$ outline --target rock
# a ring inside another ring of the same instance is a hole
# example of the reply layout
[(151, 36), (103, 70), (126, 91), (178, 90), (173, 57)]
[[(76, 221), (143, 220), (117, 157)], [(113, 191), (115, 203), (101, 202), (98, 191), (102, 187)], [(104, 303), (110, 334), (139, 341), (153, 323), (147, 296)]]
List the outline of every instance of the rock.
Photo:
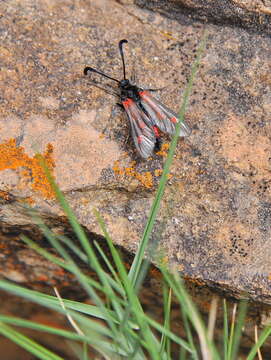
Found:
[[(198, 21), (212, 23), (221, 26), (233, 26), (262, 33), (270, 34), (271, 28), (270, 20), (271, 10), (271, 0), (226, 0), (222, 1), (216, 0), (209, 2), (202, 0), (174, 0), (167, 2), (160, 0), (154, 0), (150, 1), (146, 0), (135, 0), (135, 4), (141, 7), (149, 9), (158, 12), (182, 23), (187, 23), (187, 18), (191, 18)], [(123, 3), (129, 3), (129, 0), (122, 0)]]
[[(185, 2), (184, 15), (169, 16), (181, 2), (175, 1), (173, 9), (161, 2), (95, 0), (82, 3), (49, 1), (43, 2), (29, 1), (23, 5), (19, 0), (1, 5), (1, 26), (2, 38), (0, 52), (1, 70), (0, 151), (1, 189), (2, 203), (0, 213), (1, 224), (9, 229), (32, 225), (33, 221), (25, 212), (24, 202), (30, 203), (52, 225), (63, 220), (63, 213), (53, 197), (53, 193), (38, 161), (36, 153), (43, 153), (50, 168), (81, 224), (93, 233), (102, 234), (93, 214), (93, 207), (99, 210), (115, 243), (123, 246), (130, 251), (135, 251), (146, 223), (164, 161), (162, 154), (145, 161), (139, 158), (129, 137), (129, 125), (121, 110), (115, 107), (116, 99), (90, 84), (90, 80), (82, 75), (85, 65), (96, 67), (120, 80), (122, 75), (121, 64), (117, 44), (124, 37), (130, 41), (125, 48), (128, 74), (135, 67), (139, 85), (154, 88), (168, 87), (156, 95), (168, 106), (178, 112), (203, 30), (208, 29), (208, 42), (194, 86), (186, 118), (193, 130), (190, 138), (180, 139), (166, 192), (153, 237), (166, 252), (169, 264), (176, 267), (187, 277), (224, 290), (237, 297), (244, 296), (271, 304), (270, 249), (271, 221), (270, 90), (271, 85), (270, 54), (271, 48), (269, 2), (258, 1), (256, 10), (251, 2), (233, 2), (220, 13), (199, 1)], [(135, 4), (159, 10), (160, 14), (144, 8), (138, 8)], [(241, 21), (229, 23), (232, 14)], [(188, 18), (188, 4), (195, 16)], [(95, 77), (107, 85), (111, 82)], [(17, 276), (13, 268), (10, 277)]]

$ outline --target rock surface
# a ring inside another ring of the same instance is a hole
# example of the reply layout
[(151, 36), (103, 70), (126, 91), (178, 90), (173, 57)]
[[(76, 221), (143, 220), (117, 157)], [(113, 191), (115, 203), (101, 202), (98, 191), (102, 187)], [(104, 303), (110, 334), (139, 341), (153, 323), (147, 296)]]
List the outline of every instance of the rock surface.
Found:
[[(186, 17), (169, 19), (158, 13), (136, 7), (131, 1), (94, 0), (90, 2), (78, 1), (24, 1), (15, 0), (0, 3), (0, 29), (1, 33), (0, 56), (1, 69), (0, 74), (0, 182), (2, 201), (0, 216), (2, 224), (18, 228), (31, 224), (32, 219), (25, 214), (22, 202), (29, 202), (45, 216), (56, 218), (63, 215), (55, 200), (35, 154), (39, 152), (44, 154), (56, 179), (81, 223), (94, 233), (102, 233), (93, 214), (93, 208), (97, 208), (105, 220), (113, 240), (131, 251), (135, 251), (146, 222), (164, 160), (163, 153), (145, 161), (136, 156), (125, 116), (115, 106), (115, 98), (92, 86), (81, 72), (87, 64), (121, 79), (121, 64), (117, 47), (118, 41), (124, 37), (130, 41), (125, 50), (129, 75), (135, 65), (138, 84), (151, 88), (168, 87), (157, 95), (167, 105), (177, 111), (204, 28), (209, 32), (208, 42), (194, 86), (186, 118), (193, 130), (189, 138), (180, 140), (154, 237), (166, 251), (169, 263), (177, 267), (187, 277), (228, 290), (230, 294), (239, 296), (245, 293), (248, 297), (271, 304), (271, 252), (269, 243), (271, 236), (271, 154), (270, 150), (271, 110), (271, 75), (270, 60), (271, 42), (269, 34), (270, 18), (268, 0), (264, 4), (265, 11), (259, 13), (264, 20), (265, 28), (250, 26), (248, 30), (227, 22), (216, 24), (212, 21), (197, 19)], [(154, 1), (144, 3), (139, 5), (159, 3)]]
[(182, 23), (187, 23), (187, 17), (203, 22), (211, 23), (222, 26), (231, 26), (240, 27), (255, 32), (270, 34), (271, 28), (270, 16), (271, 14), (271, 0), (215, 0), (211, 1), (199, 0), (173, 0), (169, 1), (157, 0), (135, 0), (135, 2), (138, 6), (150, 9), (158, 12), (176, 20)]

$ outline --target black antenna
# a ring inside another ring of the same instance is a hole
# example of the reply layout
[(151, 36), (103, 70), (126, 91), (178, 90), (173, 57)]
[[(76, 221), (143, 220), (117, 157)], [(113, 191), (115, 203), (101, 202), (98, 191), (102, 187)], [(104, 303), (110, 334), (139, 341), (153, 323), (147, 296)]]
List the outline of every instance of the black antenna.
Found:
[(129, 42), (125, 39), (124, 39), (120, 41), (119, 44), (119, 48), (120, 54), (122, 59), (123, 69), (124, 80), (126, 80), (125, 62), (124, 61), (123, 45), (124, 43), (128, 43)]
[(119, 83), (119, 80), (118, 80), (107, 75), (102, 72), (90, 67), (85, 67), (84, 71), (84, 75), (88, 75), (88, 71), (94, 72), (101, 75), (102, 76), (106, 77), (106, 78), (110, 79)]

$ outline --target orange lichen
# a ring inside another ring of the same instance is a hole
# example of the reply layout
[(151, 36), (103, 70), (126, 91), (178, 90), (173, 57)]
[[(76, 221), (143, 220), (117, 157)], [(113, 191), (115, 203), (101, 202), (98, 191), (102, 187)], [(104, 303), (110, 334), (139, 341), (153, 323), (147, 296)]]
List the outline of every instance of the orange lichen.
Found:
[(153, 185), (153, 177), (151, 173), (152, 172), (146, 172), (142, 174), (138, 173), (135, 174), (135, 178), (141, 182), (143, 186), (145, 186), (147, 188), (151, 188)]
[(161, 272), (158, 268), (154, 268), (154, 267), (150, 269), (150, 275), (155, 278), (159, 278), (159, 280), (162, 276)]
[(24, 203), (27, 203), (29, 206), (30, 204), (30, 206), (35, 204), (35, 200), (31, 197), (27, 197), (25, 198), (17, 201)]
[[(136, 166), (136, 162), (134, 161), (130, 163), (128, 167), (121, 167), (119, 161), (116, 161), (113, 166), (113, 170), (116, 176), (122, 176), (125, 178), (129, 177), (137, 179), (144, 187), (148, 188), (152, 188), (154, 184), (154, 177), (158, 177), (162, 175), (163, 171), (162, 169), (154, 169), (153, 173), (149, 171), (141, 173), (137, 172), (135, 166)], [(166, 179), (170, 179), (174, 176), (172, 174), (168, 174)]]
[(116, 161), (113, 166), (113, 170), (115, 174), (116, 175), (128, 177), (136, 178), (143, 186), (147, 188), (151, 188), (153, 185), (153, 175), (149, 172), (140, 173), (136, 171), (135, 167), (136, 163), (135, 161), (131, 162), (128, 167), (125, 167), (121, 168), (118, 161)]
[(39, 274), (41, 275), (38, 275), (36, 280), (40, 282), (48, 282), (49, 279), (47, 275), (43, 274)]
[(10, 194), (8, 192), (4, 191), (1, 191), (0, 189), (0, 198), (1, 198), (7, 201), (10, 200)]
[(174, 41), (178, 41), (178, 39), (172, 35), (172, 32), (166, 31), (160, 31), (161, 34), (165, 37), (169, 39)]
[[(20, 175), (26, 180), (31, 181), (31, 185), (32, 189), (39, 192), (44, 198), (48, 199), (54, 197), (54, 193), (47, 178), (43, 169), (40, 163), (39, 153), (32, 158), (28, 156), (22, 146), (16, 146), (16, 140), (12, 138), (4, 143), (0, 144), (0, 171), (7, 169), (11, 169), (16, 170), (22, 168)], [(55, 166), (52, 155), (53, 152), (53, 148), (51, 144), (48, 144), (45, 153), (42, 155), (50, 171), (52, 171)]]
[(168, 156), (167, 155), (168, 150), (170, 145), (167, 143), (163, 143), (165, 144), (162, 144), (160, 151), (156, 152), (157, 155), (164, 157)]
[(163, 171), (162, 169), (157, 169), (154, 171), (154, 175), (157, 177), (161, 176)]
[(63, 277), (65, 274), (65, 270), (63, 268), (59, 268), (54, 271), (54, 275), (58, 277)]
[(128, 176), (136, 176), (136, 173), (134, 168), (132, 167), (129, 167), (125, 168), (125, 174)]
[(114, 162), (113, 170), (116, 175), (123, 175), (124, 172), (123, 171), (120, 167), (119, 162), (117, 161)]

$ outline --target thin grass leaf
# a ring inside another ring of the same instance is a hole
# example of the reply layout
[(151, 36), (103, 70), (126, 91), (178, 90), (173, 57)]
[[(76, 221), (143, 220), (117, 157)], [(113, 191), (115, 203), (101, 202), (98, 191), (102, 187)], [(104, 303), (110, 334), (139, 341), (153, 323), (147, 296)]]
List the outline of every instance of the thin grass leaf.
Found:
[[(11, 291), (17, 295), (25, 297), (30, 300), (32, 298), (40, 298), (42, 302), (50, 304), (55, 305), (58, 309), (59, 307), (58, 299), (56, 297), (25, 288), (14, 284), (4, 280), (0, 280), (0, 288), (6, 291)], [(97, 306), (82, 303), (70, 300), (63, 299), (66, 308), (85, 314), (98, 318), (105, 320), (104, 319), (101, 312)], [(114, 318), (113, 311), (112, 313), (112, 318)]]
[[(35, 221), (39, 221), (39, 225), (41, 228), (44, 234), (48, 240), (57, 251), (63, 256), (66, 261), (65, 263), (69, 265), (69, 271), (73, 273), (88, 293), (91, 298), (95, 301), (96, 305), (98, 305), (101, 311), (105, 320), (111, 329), (114, 334), (113, 339), (119, 339), (121, 338), (118, 333), (118, 331), (115, 325), (115, 321), (109, 315), (108, 309), (104, 305), (102, 300), (94, 290), (92, 286), (86, 281), (86, 277), (80, 270), (78, 266), (77, 266), (69, 255), (59, 242), (42, 222), (40, 219)], [(111, 289), (111, 287), (106, 286), (101, 288), (105, 293), (107, 290), (107, 295), (110, 299), (114, 307), (117, 308), (117, 312), (121, 318), (121, 309), (118, 301), (114, 302), (115, 295)], [(102, 270), (98, 272), (101, 274), (104, 271)], [(29, 245), (31, 242), (27, 238)], [(23, 238), (26, 240), (26, 237)]]
[(194, 351), (189, 345), (186, 341), (179, 337), (175, 334), (169, 330), (164, 328), (164, 326), (152, 319), (146, 315), (145, 314), (145, 319), (151, 327), (152, 327), (157, 330), (162, 334), (166, 334), (164, 335), (171, 339), (170, 340), (174, 342), (182, 347), (184, 347), (189, 353), (193, 353)]
[[(153, 342), (153, 340), (157, 341), (148, 327), (146, 323), (141, 321), (141, 316), (140, 316), (143, 312), (141, 306), (128, 277), (125, 267), (119, 255), (114, 246), (111, 238), (106, 228), (105, 224), (98, 211), (94, 208), (94, 213), (96, 217), (100, 227), (105, 237), (111, 253), (115, 264), (118, 271), (129, 300), (123, 320), (121, 326), (123, 332), (126, 323), (131, 313), (135, 312), (135, 316), (138, 322), (139, 329), (143, 336), (147, 341), (145, 342), (138, 338), (136, 348), (139, 348), (139, 343), (144, 346), (144, 344), (148, 344), (147, 349)], [(154, 351), (154, 359), (158, 358), (158, 353), (155, 347), (152, 347), (150, 352)], [(136, 353), (133, 353), (133, 357), (134, 357)]]
[[(64, 196), (55, 182), (43, 158), (40, 156), (40, 163), (44, 170), (49, 182), (57, 197), (65, 213), (79, 240), (89, 259), (89, 263), (97, 274), (99, 279), (103, 285), (104, 290), (120, 320), (122, 317), (122, 310), (117, 298), (111, 286), (107, 276), (101, 266), (91, 245), (90, 245), (87, 237), (81, 226), (77, 220), (75, 215), (71, 209)], [(77, 277), (81, 284), (91, 297), (104, 313), (105, 317), (107, 316), (106, 308), (98, 295), (91, 286), (81, 281), (84, 277), (77, 265), (72, 261), (58, 241), (52, 237), (49, 238), (64, 258), (69, 259), (73, 266), (73, 272)], [(114, 338), (120, 339), (120, 334), (109, 316), (106, 321), (114, 334)]]
[[(88, 255), (89, 263), (96, 272), (100, 280), (107, 291), (109, 296), (111, 296), (114, 300), (114, 294), (108, 282), (104, 272), (92, 248), (89, 243), (88, 239), (83, 229), (77, 220), (77, 219), (70, 207), (64, 196), (55, 182), (43, 158), (40, 155), (39, 159), (45, 173), (51, 186), (55, 193), (57, 198), (69, 220), (70, 223), (82, 245), (87, 255)], [(51, 241), (54, 241), (54, 245), (60, 249), (60, 246), (58, 242), (56, 242), (54, 238), (48, 234)], [(67, 256), (62, 246), (62, 256)], [(76, 267), (78, 272), (80, 271), (73, 262), (74, 267)]]
[[(192, 351), (193, 355), (192, 355), (194, 360), (198, 360), (199, 358), (194, 342), (193, 337), (190, 326), (187, 316), (186, 312), (183, 309), (181, 305), (181, 310), (184, 327), (185, 331), (188, 341), (188, 343)], [(186, 350), (183, 346), (180, 348), (184, 350), (181, 353), (181, 355), (180, 359), (185, 358), (185, 352)]]
[(254, 345), (250, 351), (248, 355), (246, 360), (253, 360), (254, 358), (257, 354), (258, 349), (262, 346), (271, 334), (271, 325), (270, 325), (266, 327), (265, 328), (261, 333), (258, 340)]
[[(79, 248), (77, 245), (65, 236), (63, 235), (55, 234), (48, 228), (46, 224), (41, 221), (40, 217), (36, 217), (35, 219), (37, 224), (42, 226), (42, 230), (45, 235), (46, 232), (47, 236), (48, 237), (52, 238), (54, 237), (62, 242), (69, 247), (72, 251), (74, 253), (83, 261), (87, 263), (88, 263), (88, 258)], [(106, 272), (105, 275), (107, 278), (113, 289), (117, 291), (120, 295), (124, 296), (124, 292), (120, 282), (118, 281), (114, 282), (114, 281)], [(102, 288), (98, 282), (93, 282), (92, 280), (92, 285), (100, 291), (102, 291)], [(44, 249), (40, 248), (39, 247), (39, 252), (41, 251), (45, 251)], [(32, 244), (36, 244), (37, 243), (32, 242)], [(97, 287), (95, 284), (98, 284), (98, 289)], [(21, 238), (24, 240), (25, 242), (25, 238)], [(44, 257), (44, 252), (43, 255)]]
[[(123, 287), (117, 274), (114, 270), (108, 258), (105, 253), (100, 246), (97, 241), (94, 241), (94, 244), (98, 251), (100, 255), (103, 259), (110, 271), (113, 276), (113, 279), (109, 274), (105, 273), (105, 276), (107, 276), (108, 281), (113, 289), (119, 293), (123, 298), (125, 295), (123, 288)], [(88, 263), (88, 259), (86, 255), (68, 238), (66, 236), (60, 235), (61, 236), (57, 235), (55, 236), (66, 245), (83, 261), (87, 263)]]
[(206, 329), (202, 320), (195, 306), (186, 292), (182, 284), (180, 279), (177, 275), (169, 274), (166, 270), (161, 268), (163, 275), (176, 296), (187, 315), (197, 332), (200, 342), (202, 357), (204, 360), (215, 359), (219, 358), (218, 354), (212, 343), (208, 338), (207, 333), (207, 329)]
[(142, 238), (140, 242), (139, 247), (129, 272), (129, 276), (132, 280), (132, 284), (135, 285), (141, 266), (144, 256), (145, 251), (149, 241), (150, 236), (152, 232), (155, 220), (157, 216), (159, 210), (162, 197), (164, 192), (168, 177), (170, 167), (173, 160), (174, 153), (176, 148), (180, 133), (181, 125), (184, 119), (184, 115), (187, 107), (189, 97), (191, 93), (192, 87), (196, 73), (198, 69), (201, 56), (204, 50), (207, 38), (207, 34), (206, 32), (201, 41), (197, 52), (195, 61), (192, 65), (190, 78), (189, 79), (188, 84), (184, 92), (182, 105), (179, 114), (179, 120), (176, 126), (176, 130), (171, 142), (168, 154), (166, 161), (164, 165), (163, 172), (159, 184), (156, 195), (151, 208), (149, 217)]
[(233, 339), (231, 354), (231, 358), (232, 360), (236, 359), (237, 354), (239, 347), (241, 337), (242, 333), (242, 329), (244, 325), (245, 318), (247, 311), (248, 305), (248, 301), (246, 300), (241, 300), (239, 304), (238, 314), (236, 322), (236, 329), (234, 334)]
[(235, 326), (235, 320), (236, 316), (237, 304), (235, 303), (233, 307), (233, 309), (231, 323), (229, 338), (228, 343), (228, 347), (227, 360), (231, 360), (232, 358), (232, 349), (234, 336)]
[[(74, 271), (73, 270), (73, 266), (69, 263), (65, 262), (57, 257), (53, 255), (46, 250), (37, 245), (35, 242), (24, 235), (22, 235), (21, 238), (27, 245), (48, 260), (52, 262), (70, 272)], [(98, 282), (93, 280), (88, 277), (85, 277), (85, 282), (91, 284), (91, 286), (98, 290), (99, 291), (103, 292), (103, 288)]]
[[(49, 182), (56, 195), (57, 198), (69, 220), (69, 221), (77, 236), (81, 243), (81, 244), (87, 255), (92, 268), (95, 270), (100, 280), (103, 285), (104, 290), (107, 294), (107, 298), (111, 301), (113, 307), (118, 314), (121, 319), (121, 308), (103, 270), (92, 248), (89, 243), (88, 239), (83, 229), (77, 220), (75, 215), (71, 209), (64, 196), (55, 182), (43, 158), (40, 155), (39, 159), (42, 166)], [(90, 296), (101, 309), (104, 313), (104, 316), (107, 317), (107, 310), (103, 303), (97, 294), (92, 288), (91, 286), (83, 281), (84, 277), (80, 270), (73, 261), (73, 268), (71, 272), (76, 275), (78, 279)], [(122, 335), (118, 332), (113, 321), (112, 321), (109, 316), (106, 320), (114, 335), (113, 339), (119, 342), (124, 339)], [(115, 344), (116, 348), (120, 345)]]
[(71, 240), (66, 236), (61, 234), (54, 234), (56, 238), (70, 248), (74, 254), (76, 254), (80, 260), (88, 264), (88, 258), (84, 252)]
[[(67, 345), (72, 351), (79, 360), (90, 360), (89, 355), (88, 347), (84, 344), (82, 345), (74, 342), (68, 341), (67, 340)], [(100, 348), (100, 351), (97, 351), (97, 354), (99, 354), (103, 356), (103, 359), (110, 360), (111, 360), (111, 358), (112, 354), (108, 353), (108, 354), (103, 351)], [(94, 349), (97, 347), (93, 346), (91, 347)]]
[[(111, 264), (109, 259), (108, 258), (105, 253), (97, 242), (95, 241), (94, 243), (99, 253), (109, 270), (115, 280), (116, 284), (117, 282), (119, 286), (122, 290), (123, 288), (122, 284), (118, 275)], [(125, 294), (122, 291), (123, 295)]]
[[(163, 294), (164, 314), (164, 328), (170, 331), (170, 321), (171, 301), (171, 291), (164, 282), (163, 287)], [(164, 333), (162, 334), (160, 352), (161, 354), (166, 350), (168, 358), (170, 357), (170, 338), (168, 338)]]
[[(59, 293), (58, 289), (55, 287), (54, 286), (54, 290), (57, 297), (63, 310), (67, 311), (66, 312), (66, 315), (69, 322), (75, 331), (78, 335), (85, 336), (85, 335), (80, 328), (76, 322), (71, 316), (69, 312), (65, 306), (64, 302)], [(82, 360), (87, 360), (88, 354), (88, 345), (86, 341), (84, 340), (82, 345), (83, 351), (82, 356)]]
[[(33, 241), (24, 235), (22, 235), (21, 238), (27, 245), (33, 249), (38, 253), (50, 261), (56, 264), (57, 265), (62, 267), (66, 270), (72, 273), (74, 270), (74, 266), (70, 263), (65, 262), (57, 257), (51, 254), (47, 251), (44, 249), (40, 247)], [(95, 289), (101, 292), (104, 292), (104, 288), (100, 285), (100, 283), (83, 274), (80, 275), (83, 277), (84, 284), (88, 284), (90, 285)], [(111, 283), (113, 288), (120, 292), (123, 297), (124, 295), (123, 289), (120, 289), (116, 284), (112, 278), (110, 278), (106, 273), (106, 277), (107, 275), (110, 283)], [(120, 302), (122, 301), (119, 298)]]
[(98, 211), (94, 208), (94, 214), (100, 227), (107, 242), (109, 248), (112, 255), (113, 260), (118, 271), (120, 277), (122, 281), (126, 279), (127, 282), (128, 276), (126, 269), (122, 260), (119, 254), (115, 248), (112, 240), (107, 230), (104, 222)]
[[(165, 307), (166, 312), (165, 313), (165, 320), (164, 327), (169, 330), (170, 330), (170, 321), (171, 309), (172, 295), (172, 291), (173, 290), (169, 289), (168, 296)], [(171, 343), (170, 338), (166, 337), (165, 340), (166, 338), (165, 346), (166, 344), (166, 353), (168, 358), (170, 358), (171, 350)]]
[(179, 360), (186, 360), (186, 358), (187, 352), (185, 348), (181, 347), (180, 346), (179, 356)]
[(86, 343), (84, 341), (83, 346), (83, 359), (81, 360), (88, 360), (89, 359), (88, 356), (88, 348)]
[(208, 320), (208, 331), (207, 329), (208, 336), (210, 340), (213, 340), (214, 334), (215, 324), (217, 316), (218, 298), (217, 296), (213, 296), (211, 303)]
[(229, 337), (228, 330), (228, 319), (227, 304), (226, 299), (223, 299), (223, 342), (224, 360), (226, 360), (228, 357), (228, 335)]
[(64, 360), (63, 358), (55, 354), (39, 344), (28, 337), (20, 333), (13, 329), (9, 326), (5, 324), (0, 322), (0, 333), (4, 336), (8, 338), (32, 354), (43, 360)]
[(79, 223), (74, 213), (65, 198), (61, 191), (54, 180), (54, 179), (49, 170), (43, 157), (40, 155), (39, 157), (40, 163), (53, 190), (56, 196), (70, 223), (81, 244), (87, 255), (89, 259), (89, 263), (93, 265), (93, 266), (97, 265), (97, 260), (92, 250), (87, 237), (82, 227)]
[(70, 340), (78, 341), (84, 341), (86, 340), (84, 335), (77, 334), (77, 333), (49, 326), (23, 319), (11, 316), (0, 315), (0, 322), (16, 326), (32, 329), (34, 330), (48, 333), (63, 337)]
[[(65, 315), (65, 314), (58, 301), (56, 297), (54, 301), (50, 301), (50, 298), (46, 295), (39, 293), (39, 292), (27, 289), (4, 280), (0, 280), (0, 289), (27, 299), (30, 301), (37, 303), (43, 306), (47, 307)], [(102, 336), (106, 336), (110, 338), (112, 334), (109, 329), (96, 321), (93, 321), (88, 317), (82, 315), (77, 312), (70, 310), (70, 312), (75, 319), (89, 331), (94, 331)]]
[(129, 302), (128, 313), (132, 312), (137, 322), (139, 327), (139, 331), (142, 335), (143, 339), (140, 339), (140, 343), (147, 348), (153, 359), (159, 359), (158, 342), (154, 335), (151, 331), (147, 323), (143, 317), (144, 313), (138, 298), (134, 290), (125, 268), (123, 264), (119, 255), (114, 246), (111, 238), (107, 231), (105, 224), (98, 211), (94, 208), (94, 213), (95, 215), (109, 247), (115, 264), (117, 268), (128, 298)]
[[(17, 326), (31, 329), (44, 332), (53, 334), (57, 336), (61, 336), (69, 340), (76, 341), (82, 341), (83, 343), (87, 343), (91, 346), (104, 351), (107, 351), (107, 353), (115, 353), (115, 350), (111, 343), (107, 342), (107, 344), (105, 338), (98, 336), (93, 331), (89, 332), (89, 327), (85, 329), (86, 335), (81, 335), (76, 333), (61, 329), (52, 327), (45, 325), (14, 317), (7, 316), (1, 315), (0, 318), (0, 322), (10, 324)], [(127, 352), (119, 351), (119, 354), (127, 355)]]

